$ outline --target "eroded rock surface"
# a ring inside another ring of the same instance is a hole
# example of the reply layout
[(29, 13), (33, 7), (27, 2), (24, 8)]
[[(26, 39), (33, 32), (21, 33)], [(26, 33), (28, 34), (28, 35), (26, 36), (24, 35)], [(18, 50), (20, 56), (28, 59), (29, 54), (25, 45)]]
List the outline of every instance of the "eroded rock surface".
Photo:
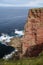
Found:
[(27, 21), (24, 28), (25, 32), (25, 34), (22, 39), (22, 43), (23, 47), (22, 46), (23, 50), (23, 54), (26, 54), (28, 56), (35, 56), (39, 54), (43, 49), (43, 8), (39, 8), (35, 9), (30, 9), (29, 12), (28, 16)]

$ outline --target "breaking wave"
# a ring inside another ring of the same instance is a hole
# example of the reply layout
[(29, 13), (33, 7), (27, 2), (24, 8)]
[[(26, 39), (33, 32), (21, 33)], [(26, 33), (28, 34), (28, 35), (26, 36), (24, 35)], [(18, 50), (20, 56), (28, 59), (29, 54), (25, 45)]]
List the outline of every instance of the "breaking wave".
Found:
[(24, 35), (24, 31), (22, 30), (15, 29), (14, 33), (13, 31), (13, 36), (11, 36), (7, 34), (2, 33), (0, 37), (0, 42), (3, 44), (7, 45), (6, 42), (10, 42), (12, 38), (16, 37), (20, 37)]

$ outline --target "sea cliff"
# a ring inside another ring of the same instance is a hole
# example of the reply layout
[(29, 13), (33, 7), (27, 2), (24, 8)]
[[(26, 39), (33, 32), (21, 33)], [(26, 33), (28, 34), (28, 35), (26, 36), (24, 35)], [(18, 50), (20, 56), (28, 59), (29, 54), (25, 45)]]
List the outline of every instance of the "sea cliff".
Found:
[(24, 36), (22, 38), (22, 42), (23, 48), (22, 46), (23, 50), (23, 54), (27, 55), (28, 56), (37, 56), (43, 49), (43, 8), (32, 8), (34, 9), (30, 9), (28, 14), (27, 21), (24, 27), (24, 32), (25, 30)]
[[(14, 47), (19, 49), (20, 50), (20, 54), (23, 56), (30, 56), (31, 57), (40, 55), (38, 54), (43, 51), (43, 8), (34, 8), (29, 10), (27, 19), (26, 23), (24, 27), (24, 33), (23, 37), (19, 38), (15, 38), (11, 40), (10, 45)], [(22, 51), (22, 52), (21, 53), (21, 51)]]

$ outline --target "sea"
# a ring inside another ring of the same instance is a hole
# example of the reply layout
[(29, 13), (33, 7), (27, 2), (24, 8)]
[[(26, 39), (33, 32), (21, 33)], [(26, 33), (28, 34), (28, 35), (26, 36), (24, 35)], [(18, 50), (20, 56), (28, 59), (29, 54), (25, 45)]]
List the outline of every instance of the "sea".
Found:
[(1, 34), (2, 33), (7, 34), (13, 36), (11, 35), (16, 35), (14, 33), (15, 29), (22, 30), (24, 29), (24, 25), (25, 25), (27, 19), (28, 13), (29, 8), (27, 7), (0, 7), (0, 36)]
[[(28, 7), (0, 7), (0, 39), (3, 39), (3, 37), (1, 37), (2, 32), (3, 34), (6, 34), (10, 36), (15, 36), (14, 30), (15, 31), (16, 28), (17, 30), (24, 30), (24, 26), (26, 24), (26, 21), (28, 16), (28, 11), (29, 11), (29, 8)], [(5, 44), (3, 44), (4, 42), (2, 43), (2, 42), (0, 42), (0, 58), (3, 58), (5, 54), (6, 55), (6, 54), (9, 54), (9, 51), (10, 53), (16, 49), (11, 47), (11, 46), (10, 47), (5, 45)], [(1, 40), (2, 41), (2, 40)], [(7, 48), (7, 49), (6, 49)], [(7, 53), (8, 52), (8, 53)]]

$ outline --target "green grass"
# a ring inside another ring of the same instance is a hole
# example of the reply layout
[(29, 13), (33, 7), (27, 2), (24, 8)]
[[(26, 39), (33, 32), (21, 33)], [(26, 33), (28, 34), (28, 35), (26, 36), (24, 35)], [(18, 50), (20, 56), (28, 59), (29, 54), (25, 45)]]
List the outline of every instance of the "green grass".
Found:
[(43, 53), (42, 53), (37, 57), (30, 58), (26, 58), (19, 60), (11, 60), (7, 61), (3, 60), (0, 60), (0, 65), (43, 65)]

